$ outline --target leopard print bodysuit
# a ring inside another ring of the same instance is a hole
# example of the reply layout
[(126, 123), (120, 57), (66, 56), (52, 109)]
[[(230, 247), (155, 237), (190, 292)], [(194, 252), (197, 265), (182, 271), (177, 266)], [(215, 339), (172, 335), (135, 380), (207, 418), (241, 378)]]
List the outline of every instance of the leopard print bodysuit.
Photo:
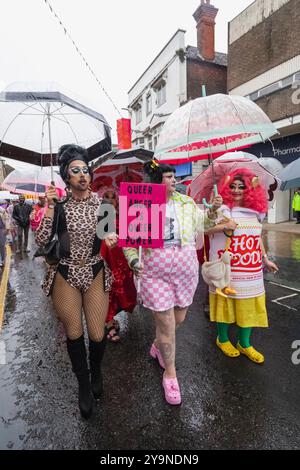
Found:
[[(70, 239), (70, 258), (61, 258), (57, 265), (48, 266), (46, 276), (41, 285), (47, 297), (51, 292), (56, 273), (59, 272), (71, 286), (79, 290), (83, 293), (87, 291), (93, 280), (102, 268), (104, 268), (104, 291), (109, 291), (111, 287), (112, 281), (111, 273), (107, 265), (100, 255), (92, 256), (93, 244), (96, 232), (96, 227), (98, 222), (97, 213), (102, 201), (96, 195), (92, 195), (87, 198), (82, 200), (71, 197), (64, 205), (67, 227)], [(38, 246), (43, 246), (49, 241), (51, 236), (53, 219), (45, 216), (42, 220), (38, 228), (35, 233), (36, 242)]]

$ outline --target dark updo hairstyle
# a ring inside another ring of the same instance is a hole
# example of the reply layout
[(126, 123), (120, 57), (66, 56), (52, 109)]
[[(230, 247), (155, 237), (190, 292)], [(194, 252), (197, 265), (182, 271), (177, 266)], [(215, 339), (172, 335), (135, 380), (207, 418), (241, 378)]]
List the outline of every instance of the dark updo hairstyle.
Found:
[[(57, 155), (57, 159), (60, 170), (60, 175), (64, 182), (68, 183), (69, 177), (68, 172), (68, 168), (71, 162), (75, 160), (79, 160), (84, 162), (88, 167), (88, 153), (86, 149), (80, 146), (73, 144), (65, 144), (59, 148)], [(90, 171), (90, 177), (91, 175), (91, 169)]]
[(172, 173), (176, 174), (176, 170), (174, 166), (166, 164), (159, 164), (156, 160), (153, 160), (146, 162), (143, 167), (143, 170), (147, 180), (152, 183), (161, 184), (163, 179), (163, 174), (166, 173), (172, 172)]

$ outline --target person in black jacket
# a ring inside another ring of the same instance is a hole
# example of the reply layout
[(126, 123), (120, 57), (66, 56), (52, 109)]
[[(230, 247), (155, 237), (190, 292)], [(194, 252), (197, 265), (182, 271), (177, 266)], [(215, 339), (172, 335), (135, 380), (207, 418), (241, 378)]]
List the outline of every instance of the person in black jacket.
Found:
[[(17, 227), (17, 244), (18, 244), (16, 253), (20, 253), (23, 249), (24, 252), (29, 252), (28, 245), (28, 237), (30, 221), (30, 214), (32, 210), (31, 206), (25, 203), (25, 199), (24, 195), (19, 195), (19, 203), (14, 206), (12, 217), (16, 221)], [(24, 247), (23, 244), (23, 234), (24, 236)]]

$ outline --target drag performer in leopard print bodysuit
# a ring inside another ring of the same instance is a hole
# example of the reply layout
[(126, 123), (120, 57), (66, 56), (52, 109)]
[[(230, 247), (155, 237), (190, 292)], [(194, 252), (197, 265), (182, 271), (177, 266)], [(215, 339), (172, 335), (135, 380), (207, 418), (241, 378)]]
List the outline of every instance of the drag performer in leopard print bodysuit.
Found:
[[(67, 348), (74, 372), (77, 378), (79, 386), (79, 406), (82, 417), (88, 418), (92, 414), (93, 406), (93, 398), (99, 398), (102, 392), (102, 385), (101, 364), (105, 348), (104, 326), (108, 309), (109, 292), (111, 284), (111, 274), (105, 262), (99, 255), (101, 241), (96, 234), (99, 208), (102, 200), (90, 193), (89, 186), (91, 181), (90, 170), (88, 166), (86, 150), (76, 145), (64, 145), (59, 151), (58, 155), (60, 167), (60, 173), (70, 191), (71, 195), (64, 204), (55, 204), (56, 193), (54, 187), (50, 186), (46, 194), (48, 202), (48, 208), (42, 221), (35, 235), (38, 246), (43, 246), (52, 238), (58, 215), (58, 233), (60, 241), (61, 255), (59, 263), (48, 267), (46, 276), (42, 286), (46, 295), (51, 295), (54, 306), (58, 316), (64, 326), (67, 338)], [(89, 338), (89, 353), (91, 380), (89, 375), (83, 331), (83, 324), (82, 311), (84, 312)], [(108, 234), (103, 241), (110, 249), (117, 244), (117, 234)]]

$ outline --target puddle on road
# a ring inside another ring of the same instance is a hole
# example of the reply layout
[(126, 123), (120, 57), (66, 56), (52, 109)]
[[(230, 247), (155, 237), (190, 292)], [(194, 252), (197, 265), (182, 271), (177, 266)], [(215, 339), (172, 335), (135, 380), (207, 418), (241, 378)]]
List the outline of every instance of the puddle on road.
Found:
[(264, 276), (266, 280), (274, 282), (297, 289), (300, 289), (299, 269), (300, 267), (300, 237), (298, 234), (270, 231), (265, 231), (263, 238), (265, 248), (272, 261), (276, 262), (279, 268), (279, 272), (275, 274), (265, 272)]
[(281, 258), (287, 258), (292, 259), (296, 261), (300, 261), (300, 236), (296, 234), (290, 233), (270, 231), (265, 231), (263, 238), (265, 247), (267, 252), (273, 256)]

